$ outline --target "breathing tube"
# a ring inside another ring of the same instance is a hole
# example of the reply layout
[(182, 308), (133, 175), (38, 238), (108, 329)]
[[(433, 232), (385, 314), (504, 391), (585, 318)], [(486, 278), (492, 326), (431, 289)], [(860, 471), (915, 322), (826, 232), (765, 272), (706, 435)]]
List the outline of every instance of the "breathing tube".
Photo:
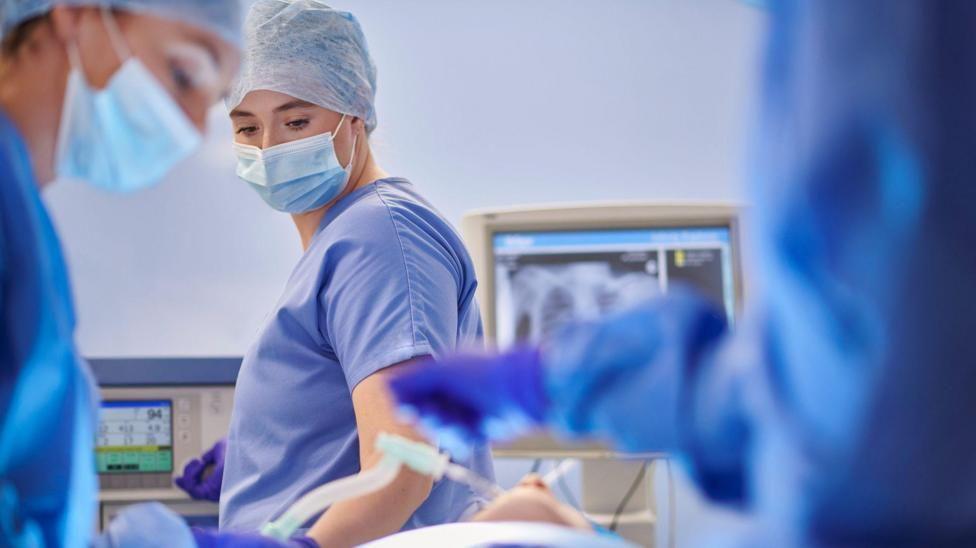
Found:
[(377, 491), (392, 483), (404, 466), (418, 473), (430, 476), (436, 481), (446, 476), (452, 480), (466, 483), (489, 499), (493, 499), (504, 492), (497, 485), (464, 467), (451, 462), (449, 456), (438, 451), (435, 447), (388, 433), (380, 433), (376, 441), (376, 449), (383, 455), (378, 465), (351, 476), (332, 481), (310, 491), (300, 498), (277, 519), (269, 522), (262, 527), (261, 534), (283, 541), (291, 537), (296, 530), (329, 507), (344, 500), (355, 498)]

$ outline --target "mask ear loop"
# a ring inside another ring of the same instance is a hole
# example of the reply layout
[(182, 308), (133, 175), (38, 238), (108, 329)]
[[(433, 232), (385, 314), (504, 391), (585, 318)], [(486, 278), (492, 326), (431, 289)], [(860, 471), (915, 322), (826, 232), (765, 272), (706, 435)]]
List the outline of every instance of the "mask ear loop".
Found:
[(347, 116), (346, 114), (343, 114), (339, 122), (336, 127), (330, 134), (333, 140), (334, 140), (338, 133)]
[(132, 57), (131, 52), (128, 47), (116, 20), (109, 7), (102, 6), (100, 10), (101, 17), (113, 49), (122, 63)]
[[(359, 136), (354, 134), (354, 138), (352, 144), (352, 150), (350, 160), (347, 166), (343, 168), (347, 173), (347, 184), (349, 179), (351, 176), (351, 171), (355, 158), (357, 141)], [(343, 114), (335, 129), (330, 133), (332, 141), (334, 141), (340, 128), (348, 116), (349, 115)]]
[[(116, 21), (109, 8), (103, 6), (100, 10), (101, 17), (114, 51), (123, 64), (131, 55)], [(72, 41), (67, 47), (67, 54), (71, 67), (79, 72), (86, 83), (88, 82), (83, 63), (78, 47), (77, 41)]]
[(84, 69), (80, 54), (78, 49), (77, 42), (73, 41), (67, 45), (67, 55), (72, 69), (81, 73), (83, 79), (87, 82), (87, 78), (84, 74)]
[(358, 133), (354, 137), (352, 144), (352, 149), (349, 162), (347, 166), (343, 170), (347, 172), (347, 184), (352, 175), (352, 170), (356, 156), (358, 140)]
[(87, 82), (87, 78), (84, 72), (80, 55), (76, 41), (73, 41), (67, 45), (67, 55), (71, 69), (67, 77), (64, 92), (64, 96), (58, 129), (58, 135), (56, 139), (55, 162), (55, 170), (59, 169), (60, 161), (68, 154), (66, 137), (67, 127), (66, 120), (71, 120), (74, 114), (75, 104), (70, 98), (78, 93), (76, 87), (81, 86), (91, 86)]
[[(343, 168), (347, 173), (347, 183), (350, 176), (351, 178), (351, 169), (355, 159), (356, 151), (356, 147), (358, 140), (358, 135), (354, 134), (354, 138), (352, 144), (352, 150), (350, 160), (347, 166)], [(336, 128), (331, 133), (333, 142), (338, 132), (348, 115), (343, 114)]]

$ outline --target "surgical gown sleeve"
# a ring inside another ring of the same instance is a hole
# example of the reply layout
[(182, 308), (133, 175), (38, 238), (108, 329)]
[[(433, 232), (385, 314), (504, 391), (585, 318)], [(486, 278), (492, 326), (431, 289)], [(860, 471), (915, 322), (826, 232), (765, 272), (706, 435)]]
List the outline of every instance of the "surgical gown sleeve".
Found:
[(369, 206), (349, 209), (332, 223), (343, 223), (328, 229), (345, 234), (336, 239), (325, 254), (326, 279), (320, 294), (320, 330), (342, 367), (350, 390), (378, 370), (419, 356), (434, 355), (454, 349), (458, 336), (458, 322), (462, 269), (460, 261), (438, 232), (421, 216), (422, 212), (401, 201), (388, 200), (383, 187), (375, 185), (378, 200), (372, 200)]
[[(543, 346), (544, 382), (549, 402), (549, 422), (562, 432), (571, 436), (598, 436), (627, 452), (681, 451), (692, 460), (708, 456), (710, 466), (696, 468), (698, 482), (712, 497), (725, 501), (740, 501), (743, 496), (744, 483), (739, 452), (746, 431), (733, 404), (735, 376), (728, 367), (715, 367), (717, 350), (729, 340), (724, 313), (707, 300), (686, 287), (673, 287), (668, 294), (607, 318), (568, 325)], [(698, 394), (704, 391), (711, 392), (707, 413), (723, 427), (706, 423), (708, 434), (717, 431), (721, 439), (710, 439), (709, 447), (700, 447), (695, 407)]]
[(0, 111), (0, 546), (86, 546), (94, 519), (93, 512), (96, 489), (94, 453), (95, 394), (85, 365), (79, 357), (73, 341), (74, 317), (65, 265), (54, 229), (42, 203), (31, 169), (26, 147), (9, 120)]
[[(757, 260), (746, 319), (721, 341), (689, 337), (679, 329), (661, 329), (662, 322), (696, 322), (686, 303), (634, 320), (653, 336), (670, 333), (673, 337), (640, 347), (644, 366), (625, 370), (635, 385), (643, 383), (647, 397), (642, 403), (625, 382), (619, 394), (594, 392), (584, 423), (600, 429), (605, 417), (674, 421), (670, 428), (635, 428), (629, 447), (679, 447), (699, 477), (724, 478), (711, 484), (712, 491), (768, 511), (777, 525), (826, 542), (883, 544), (893, 540), (931, 545), (973, 538), (976, 519), (976, 438), (972, 434), (972, 417), (976, 416), (976, 314), (976, 213), (976, 112), (971, 103), (976, 94), (976, 3), (965, 1), (812, 1), (771, 2), (772, 29), (765, 64), (759, 137), (752, 156), (753, 244)], [(551, 376), (558, 385), (596, 364), (564, 360)], [(682, 396), (656, 400), (671, 389)]]

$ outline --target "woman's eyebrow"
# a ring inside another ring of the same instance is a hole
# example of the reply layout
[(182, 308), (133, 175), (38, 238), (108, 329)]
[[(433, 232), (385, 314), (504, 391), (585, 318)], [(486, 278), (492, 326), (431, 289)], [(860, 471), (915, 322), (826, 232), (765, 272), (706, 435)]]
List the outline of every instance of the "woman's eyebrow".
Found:
[(305, 108), (317, 106), (312, 103), (302, 100), (294, 100), (283, 104), (273, 109), (273, 113), (278, 113), (297, 108)]
[(229, 114), (231, 118), (254, 117), (255, 115), (250, 112), (237, 109), (233, 109)]
[[(307, 108), (317, 106), (312, 103), (301, 100), (293, 100), (274, 108), (272, 112), (278, 113), (297, 108)], [(253, 117), (256, 116), (250, 112), (238, 109), (233, 109), (229, 114), (230, 118)]]

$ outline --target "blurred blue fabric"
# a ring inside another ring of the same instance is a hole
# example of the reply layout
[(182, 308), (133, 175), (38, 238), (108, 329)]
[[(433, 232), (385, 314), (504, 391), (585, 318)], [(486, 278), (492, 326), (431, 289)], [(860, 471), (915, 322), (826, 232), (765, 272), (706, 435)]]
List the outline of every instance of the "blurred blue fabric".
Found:
[(94, 454), (95, 390), (87, 365), (79, 357), (73, 340), (75, 319), (64, 261), (57, 236), (40, 197), (24, 142), (8, 118), (0, 110), (0, 546), (87, 546), (88, 536), (78, 532), (92, 530), (96, 484)]

